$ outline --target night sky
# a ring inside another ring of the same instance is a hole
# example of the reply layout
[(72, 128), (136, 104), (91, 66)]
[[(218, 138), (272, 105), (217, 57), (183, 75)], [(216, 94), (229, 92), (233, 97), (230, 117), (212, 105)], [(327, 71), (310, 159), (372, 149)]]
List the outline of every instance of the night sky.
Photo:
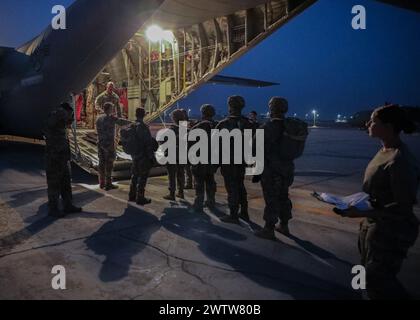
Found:
[[(314, 108), (319, 111), (322, 119), (334, 119), (337, 114), (350, 115), (360, 110), (369, 109), (386, 101), (409, 105), (420, 105), (420, 14), (369, 0), (319, 0), (316, 4), (297, 17), (229, 67), (223, 70), (222, 74), (278, 82), (279, 86), (263, 89), (213, 85), (206, 85), (193, 93), (185, 100), (180, 102), (180, 106), (192, 108), (194, 114), (201, 103), (212, 103), (223, 113), (227, 97), (232, 94), (242, 94), (247, 100), (247, 111), (254, 109), (261, 113), (266, 112), (267, 102), (272, 95), (282, 95), (289, 100), (291, 112), (301, 117)], [(70, 5), (73, 0), (0, 0), (0, 46), (17, 47), (41, 32), (51, 21), (51, 9), (54, 4)], [(367, 12), (367, 30), (356, 31), (351, 28), (352, 15), (351, 10), (353, 6), (358, 4), (365, 5)]]

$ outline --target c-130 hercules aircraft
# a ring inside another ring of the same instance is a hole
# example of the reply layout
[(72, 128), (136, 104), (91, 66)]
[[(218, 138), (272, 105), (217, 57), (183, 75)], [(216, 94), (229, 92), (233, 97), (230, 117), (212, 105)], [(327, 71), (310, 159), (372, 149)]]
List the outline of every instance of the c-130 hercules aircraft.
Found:
[[(47, 116), (51, 109), (68, 99), (69, 95), (85, 92), (85, 103), (93, 107), (95, 96), (100, 93), (100, 85), (111, 79), (120, 87), (126, 87), (128, 100), (127, 117), (133, 121), (136, 107), (143, 105), (149, 113), (145, 121), (150, 122), (158, 118), (179, 100), (204, 83), (210, 80), (225, 67), (317, 1), (315, 0), (135, 0), (76, 0), (67, 10), (65, 30), (53, 30), (50, 25), (42, 34), (18, 48), (0, 48), (0, 135), (17, 136), (31, 138), (42, 138), (42, 130)], [(94, 172), (97, 164), (95, 148), (89, 141), (88, 134), (93, 128), (93, 121), (91, 128), (74, 130), (72, 137), (73, 159), (86, 169)], [(381, 0), (388, 3), (420, 12), (420, 4), (415, 1)], [(147, 31), (152, 26), (159, 26), (167, 35), (153, 41)], [(125, 156), (119, 151), (120, 161)], [(257, 85), (269, 85), (261, 82)]]

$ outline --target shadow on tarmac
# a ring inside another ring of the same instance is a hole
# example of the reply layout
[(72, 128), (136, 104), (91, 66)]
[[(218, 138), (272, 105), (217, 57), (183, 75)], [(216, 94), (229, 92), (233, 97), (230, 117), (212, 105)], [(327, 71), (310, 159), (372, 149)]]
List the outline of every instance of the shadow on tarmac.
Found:
[[(40, 205), (36, 213), (25, 218), (23, 222), (31, 224), (7, 236), (0, 239), (0, 248), (3, 255), (8, 252), (18, 245), (23, 243), (43, 230), (54, 224), (57, 219), (53, 217), (48, 216), (48, 203), (46, 202)], [(14, 194), (12, 195), (12, 199), (7, 202), (8, 205), (18, 213), (19, 213), (19, 208), (37, 200), (38, 199), (44, 197), (47, 193), (46, 189), (42, 189), (29, 192), (25, 192)], [(104, 196), (99, 193), (91, 191), (86, 191), (74, 195), (74, 203), (78, 205), (83, 206)], [(69, 215), (64, 219), (70, 219), (76, 217), (88, 216), (90, 218), (94, 217), (103, 218), (104, 214), (83, 212), (81, 214)]]
[[(242, 248), (235, 245), (234, 242), (247, 240), (246, 237), (231, 230), (213, 224), (208, 216), (204, 214), (199, 214), (185, 216), (180, 219), (173, 219), (172, 216), (177, 213), (175, 209), (167, 208), (161, 219), (162, 227), (179, 236), (193, 241), (198, 244), (198, 249), (210, 259), (230, 266), (235, 271), (264, 287), (272, 289), (289, 295), (295, 299), (359, 299), (362, 297), (354, 291), (350, 286), (350, 280), (348, 288), (318, 277), (309, 273), (302, 271), (263, 255)], [(280, 242), (279, 245), (286, 247), (290, 250), (296, 249)], [(327, 272), (331, 272), (331, 268), (328, 268)]]
[[(86, 246), (96, 254), (106, 256), (102, 264), (99, 274), (100, 280), (106, 282), (112, 282), (124, 279), (128, 274), (134, 256), (138, 255), (142, 250), (146, 248), (151, 236), (161, 228), (158, 218), (147, 212), (128, 205), (122, 215), (113, 219), (105, 224), (85, 240)], [(122, 231), (140, 226), (142, 228), (141, 235), (141, 240), (135, 241), (132, 239), (126, 238), (122, 235)]]

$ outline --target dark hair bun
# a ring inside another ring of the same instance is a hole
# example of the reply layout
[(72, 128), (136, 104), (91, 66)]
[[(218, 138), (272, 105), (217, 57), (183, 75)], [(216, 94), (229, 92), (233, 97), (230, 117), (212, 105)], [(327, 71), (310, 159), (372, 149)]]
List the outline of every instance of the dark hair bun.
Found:
[(402, 131), (407, 134), (410, 134), (416, 131), (417, 127), (415, 123), (410, 119), (406, 111), (398, 105), (392, 104), (394, 105), (387, 105), (379, 108), (374, 111), (376, 115), (383, 123), (387, 123), (392, 125), (394, 129), (395, 133), (399, 134)]
[(406, 134), (411, 134), (415, 132), (417, 128), (416, 124), (412, 121), (406, 116), (406, 118), (404, 122), (402, 124), (402, 131)]

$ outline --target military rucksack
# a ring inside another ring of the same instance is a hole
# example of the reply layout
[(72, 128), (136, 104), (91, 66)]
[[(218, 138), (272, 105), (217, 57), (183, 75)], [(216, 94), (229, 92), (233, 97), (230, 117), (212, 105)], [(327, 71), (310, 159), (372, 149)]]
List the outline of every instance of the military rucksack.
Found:
[(300, 157), (303, 153), (305, 147), (305, 143), (309, 134), (308, 127), (307, 123), (299, 119), (295, 118), (286, 118), (284, 121), (284, 131), (282, 139), (282, 143), (280, 145), (280, 152), (282, 160), (294, 160)]
[(135, 123), (121, 128), (120, 133), (121, 138), (120, 139), (121, 144), (124, 151), (126, 153), (130, 155), (135, 155), (139, 153), (139, 144), (137, 138), (136, 125)]

